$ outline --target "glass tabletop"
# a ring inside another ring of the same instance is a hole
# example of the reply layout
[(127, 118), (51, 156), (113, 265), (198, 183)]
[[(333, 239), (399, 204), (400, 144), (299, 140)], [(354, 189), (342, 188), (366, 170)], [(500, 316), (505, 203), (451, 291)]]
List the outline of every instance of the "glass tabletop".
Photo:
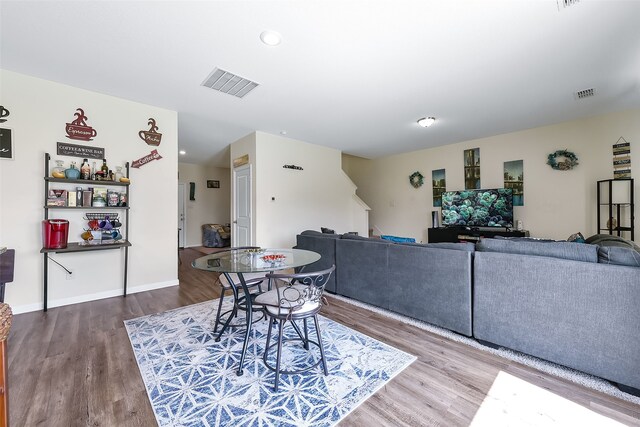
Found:
[(299, 267), (314, 263), (320, 259), (321, 255), (315, 252), (301, 249), (263, 249), (253, 252), (243, 249), (215, 253), (197, 259), (192, 262), (192, 267), (203, 270), (216, 272), (237, 273), (267, 272)]

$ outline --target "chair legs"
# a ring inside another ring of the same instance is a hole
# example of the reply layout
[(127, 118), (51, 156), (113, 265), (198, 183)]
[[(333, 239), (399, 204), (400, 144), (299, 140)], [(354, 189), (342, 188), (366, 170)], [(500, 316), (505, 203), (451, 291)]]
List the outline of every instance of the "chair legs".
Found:
[(222, 311), (221, 313), (223, 302), (223, 298), (224, 300), (225, 292), (223, 288), (219, 299), (218, 311), (217, 311), (215, 323), (213, 332), (216, 333), (218, 327), (221, 322), (220, 322)]
[[(299, 374), (304, 372), (310, 368), (298, 372), (286, 371), (281, 371), (281, 358), (284, 329), (287, 319), (281, 318), (278, 323), (277, 341), (276, 348), (276, 364), (275, 368), (271, 366), (267, 363), (268, 355), (270, 349), (273, 345), (271, 344), (272, 330), (276, 325), (270, 321), (268, 323), (268, 329), (265, 350), (263, 357), (266, 366), (275, 372), (274, 392), (278, 392), (280, 373), (293, 374)], [(312, 367), (320, 363), (323, 365), (323, 372), (325, 376), (329, 375), (325, 357), (320, 327), (316, 314), (313, 318), (318, 342), (316, 343), (308, 339), (307, 317), (303, 319), (304, 326), (304, 334), (301, 333), (300, 328), (296, 325), (295, 321), (291, 320), (291, 324), (297, 334), (305, 349), (308, 350), (310, 343), (318, 346), (320, 351), (320, 361)], [(290, 340), (285, 338), (285, 341)]]
[[(313, 318), (316, 330), (321, 357), (322, 365), (323, 365), (324, 375), (326, 376), (328, 375), (328, 371), (325, 357), (324, 352), (323, 342), (322, 339), (318, 320), (316, 315), (314, 315)], [(305, 328), (305, 333), (306, 331), (306, 326)], [(308, 345), (308, 340), (307, 342), (307, 347)]]

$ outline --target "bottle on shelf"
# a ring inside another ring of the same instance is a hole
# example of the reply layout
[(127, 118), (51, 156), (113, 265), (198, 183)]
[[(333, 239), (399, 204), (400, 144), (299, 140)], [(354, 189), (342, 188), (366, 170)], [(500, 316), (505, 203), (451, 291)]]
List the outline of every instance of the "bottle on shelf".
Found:
[(96, 178), (96, 162), (94, 161), (92, 162), (91, 175), (91, 180), (95, 180)]
[(91, 169), (88, 162), (88, 159), (85, 158), (83, 161), (80, 171), (81, 171), (81, 179), (88, 180), (92, 179), (91, 178)]
[(120, 180), (120, 178), (124, 177), (123, 173), (122, 172), (122, 166), (116, 166), (116, 171), (114, 179), (117, 182), (121, 181)]
[(108, 180), (113, 181), (115, 176), (112, 170), (109, 170), (108, 173)]
[(109, 172), (109, 168), (107, 165), (106, 159), (103, 159), (103, 164), (101, 167), (101, 171), (103, 172), (103, 176), (106, 180), (106, 176), (107, 177)]
[(76, 163), (72, 161), (69, 168), (65, 170), (65, 175), (67, 179), (79, 179), (80, 175), (80, 171), (76, 167)]

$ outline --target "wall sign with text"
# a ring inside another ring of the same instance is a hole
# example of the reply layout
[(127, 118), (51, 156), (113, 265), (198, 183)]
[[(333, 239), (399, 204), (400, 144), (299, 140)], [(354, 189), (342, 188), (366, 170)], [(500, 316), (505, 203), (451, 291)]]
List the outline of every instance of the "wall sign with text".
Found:
[(77, 157), (84, 158), (101, 159), (105, 159), (105, 149), (101, 147), (97, 147), (80, 145), (61, 142), (57, 142), (57, 154), (59, 155)]
[(70, 123), (66, 123), (65, 129), (67, 134), (67, 138), (86, 141), (90, 141), (97, 135), (97, 131), (86, 123), (86, 121), (88, 118), (84, 113), (83, 109), (78, 108), (74, 116), (77, 118)]
[(162, 136), (162, 134), (158, 132), (158, 127), (154, 118), (149, 118), (148, 124), (150, 127), (148, 131), (142, 130), (138, 133), (139, 137), (149, 145), (156, 146), (160, 145)]
[(13, 159), (13, 135), (11, 129), (4, 128), (0, 128), (0, 159)]

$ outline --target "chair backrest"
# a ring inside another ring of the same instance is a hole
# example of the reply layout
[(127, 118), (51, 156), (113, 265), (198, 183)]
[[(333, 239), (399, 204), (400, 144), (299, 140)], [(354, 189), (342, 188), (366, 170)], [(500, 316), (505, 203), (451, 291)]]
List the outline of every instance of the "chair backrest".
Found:
[(325, 286), (335, 269), (333, 264), (330, 268), (318, 271), (289, 274), (267, 274), (265, 277), (273, 280), (276, 284), (281, 281), (285, 282), (285, 286), (276, 286), (278, 296), (277, 303), (281, 310), (292, 312), (301, 310), (305, 305), (320, 306), (322, 303), (322, 298)]

